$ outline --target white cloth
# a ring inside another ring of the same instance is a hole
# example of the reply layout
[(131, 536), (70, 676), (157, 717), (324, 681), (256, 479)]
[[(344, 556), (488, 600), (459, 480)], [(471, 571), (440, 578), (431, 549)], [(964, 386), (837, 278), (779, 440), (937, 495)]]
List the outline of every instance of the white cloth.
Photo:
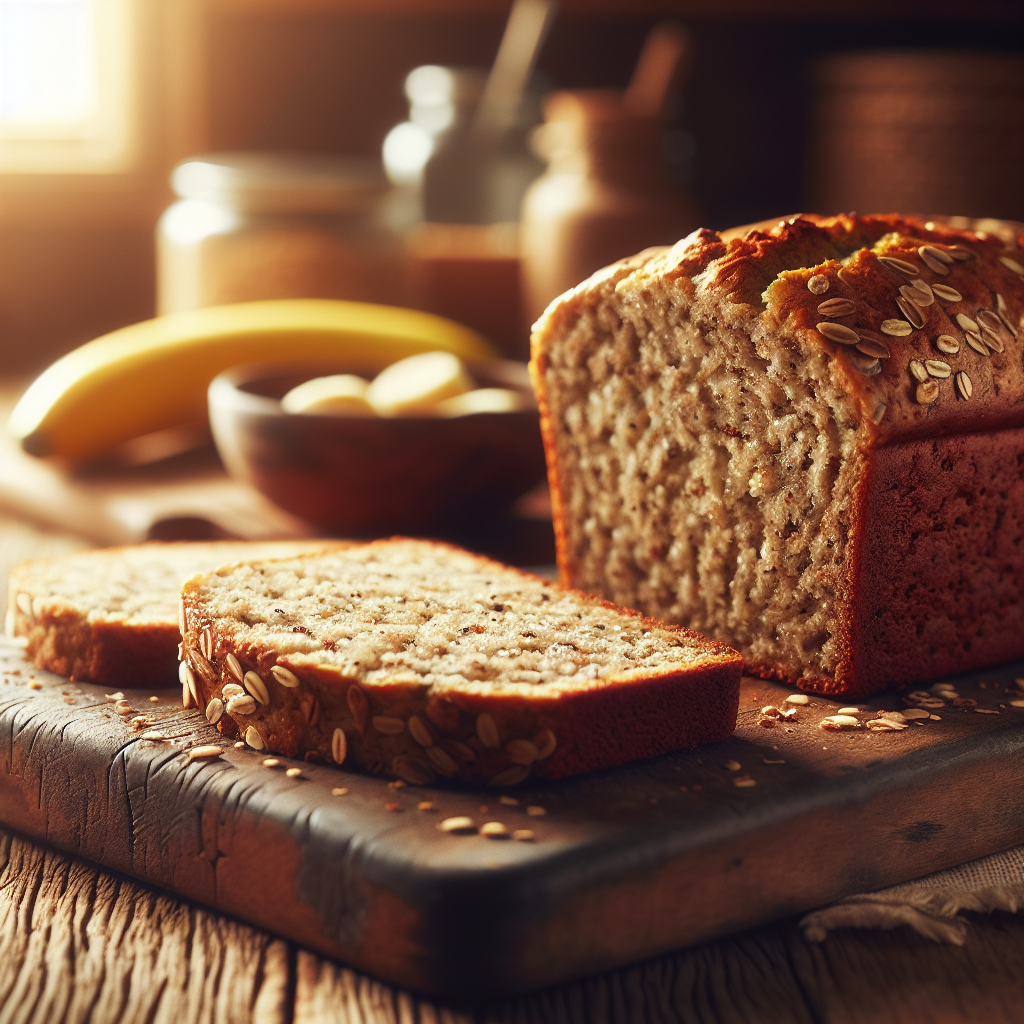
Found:
[(905, 925), (935, 941), (964, 945), (970, 924), (961, 911), (988, 912), (995, 911), (1024, 912), (1024, 845), (1008, 850), (872, 893), (850, 896), (806, 916), (799, 922), (808, 940), (822, 942), (830, 930), (852, 927), (890, 929)]

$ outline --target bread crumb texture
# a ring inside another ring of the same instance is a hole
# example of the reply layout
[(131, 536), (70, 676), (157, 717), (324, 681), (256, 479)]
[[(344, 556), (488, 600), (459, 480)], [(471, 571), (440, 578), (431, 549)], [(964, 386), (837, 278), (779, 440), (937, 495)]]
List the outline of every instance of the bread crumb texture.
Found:
[[(238, 720), (240, 728), (255, 725), (266, 750), (332, 760), (394, 774), (414, 783), (437, 774), (490, 780), (508, 770), (514, 783), (544, 765), (543, 774), (565, 774), (730, 734), (734, 725), (741, 661), (733, 650), (683, 629), (665, 625), (447, 545), (396, 538), (306, 557), (233, 565), (193, 578), (183, 588), (186, 657), (204, 704), (238, 681), (227, 658), (257, 673), (269, 691), (269, 701)], [(582, 746), (579, 741), (594, 717), (604, 719)], [(673, 708), (683, 716), (674, 724), (656, 720)], [(412, 769), (394, 761), (401, 757), (419, 759)]]
[[(968, 435), (1020, 430), (1024, 393), (1019, 332), (1024, 301), (1018, 241), (1009, 224), (979, 232), (894, 217), (797, 218), (732, 239), (700, 230), (670, 249), (650, 251), (605, 269), (554, 303), (535, 327), (531, 370), (541, 407), (563, 581), (736, 645), (753, 670), (829, 692), (866, 692), (1015, 655), (1023, 622), (1013, 578), (1021, 573), (1021, 486), (1012, 443), (977, 445), (1000, 453), (996, 466), (956, 447)], [(911, 564), (918, 523), (908, 523), (907, 510), (921, 506), (922, 487), (975, 494), (962, 510), (955, 501), (929, 513), (927, 531), (947, 534), (945, 549)], [(888, 514), (872, 503), (875, 464), (882, 449), (904, 460)], [(873, 543), (874, 573), (896, 579), (873, 621), (865, 558)], [(904, 657), (875, 657), (870, 630), (881, 638), (892, 615), (903, 619), (885, 640)], [(1007, 527), (1018, 540), (1002, 550), (995, 537)], [(926, 451), (942, 469), (936, 476), (924, 464)]]
[(231, 566), (207, 576), (194, 592), (221, 635), (272, 648), (292, 666), (318, 665), (335, 667), (343, 677), (370, 683), (402, 680), (442, 690), (448, 687), (487, 693), (497, 687), (528, 695), (537, 687), (578, 688), (600, 677), (663, 672), (692, 666), (708, 656), (708, 642), (689, 632), (662, 626), (506, 568), (442, 546), (411, 542), (356, 548), (339, 555)]

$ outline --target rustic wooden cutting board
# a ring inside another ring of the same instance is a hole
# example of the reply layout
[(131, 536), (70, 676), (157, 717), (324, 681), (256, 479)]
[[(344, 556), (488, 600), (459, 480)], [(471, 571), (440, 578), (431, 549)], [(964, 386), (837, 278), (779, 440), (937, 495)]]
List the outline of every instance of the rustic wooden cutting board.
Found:
[[(509, 794), (518, 804), (503, 804), (495, 791), (405, 787), (323, 766), (283, 762), (277, 769), (262, 766), (263, 755), (230, 746), (196, 711), (182, 711), (176, 692), (125, 691), (132, 708), (147, 721), (133, 728), (101, 690), (31, 669), (14, 645), (0, 645), (0, 823), (58, 847), (264, 927), (403, 986), (448, 996), (494, 995), (537, 987), (638, 959), (950, 866), (1024, 841), (1024, 712), (1009, 704), (1020, 664), (955, 680), (958, 692), (978, 705), (937, 709), (939, 719), (894, 733), (824, 732), (818, 722), (843, 705), (815, 697), (788, 722), (762, 728), (757, 709), (792, 692), (770, 682), (745, 679), (738, 732), (726, 742), (556, 783), (529, 783)], [(441, 833), (436, 824), (454, 814), (535, 832), (532, 843)], [(214, 741), (226, 749), (216, 762), (188, 761), (187, 748)], [(870, 709), (898, 709), (892, 696), (860, 705)], [(529, 816), (528, 806), (544, 807), (543, 816)]]

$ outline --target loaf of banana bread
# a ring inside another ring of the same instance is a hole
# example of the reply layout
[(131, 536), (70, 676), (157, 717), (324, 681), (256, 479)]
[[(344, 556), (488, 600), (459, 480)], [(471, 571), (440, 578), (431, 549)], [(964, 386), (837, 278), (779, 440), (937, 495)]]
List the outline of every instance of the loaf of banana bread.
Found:
[(1021, 224), (853, 215), (793, 217), (766, 228), (723, 235), (700, 229), (668, 250), (651, 250), (607, 268), (551, 304), (534, 329), (531, 370), (542, 413), (562, 582), (729, 642), (744, 655), (748, 670), (827, 694), (861, 695), (1024, 655), (1022, 484), (1024, 397), (1021, 332), (1024, 292)]

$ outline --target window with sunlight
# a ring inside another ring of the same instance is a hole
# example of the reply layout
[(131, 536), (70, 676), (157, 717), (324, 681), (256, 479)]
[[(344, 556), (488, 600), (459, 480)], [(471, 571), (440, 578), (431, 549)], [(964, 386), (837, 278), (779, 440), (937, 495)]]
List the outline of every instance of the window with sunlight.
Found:
[(132, 45), (131, 0), (0, 0), (0, 171), (22, 173), (116, 172), (126, 170), (131, 158)]

